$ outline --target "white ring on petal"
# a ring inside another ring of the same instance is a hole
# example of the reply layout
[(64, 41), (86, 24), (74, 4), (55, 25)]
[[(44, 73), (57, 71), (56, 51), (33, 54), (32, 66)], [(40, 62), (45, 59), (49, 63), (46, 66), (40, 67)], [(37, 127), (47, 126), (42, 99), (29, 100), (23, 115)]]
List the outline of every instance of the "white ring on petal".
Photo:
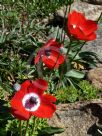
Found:
[[(24, 107), (27, 111), (35, 111), (39, 108), (40, 104), (40, 99), (38, 95), (34, 93), (29, 93), (25, 95), (22, 100), (22, 103)], [(31, 108), (26, 108), (25, 105), (28, 100), (30, 100), (31, 97), (34, 97), (35, 98), (37, 103)]]

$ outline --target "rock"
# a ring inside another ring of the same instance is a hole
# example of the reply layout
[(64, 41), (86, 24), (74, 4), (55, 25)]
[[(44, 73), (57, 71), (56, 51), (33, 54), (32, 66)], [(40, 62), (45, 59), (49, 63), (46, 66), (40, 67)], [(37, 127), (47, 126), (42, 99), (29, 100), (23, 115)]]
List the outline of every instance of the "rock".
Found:
[(102, 24), (99, 24), (99, 27), (97, 33), (97, 39), (93, 41), (87, 42), (86, 45), (81, 49), (84, 51), (90, 51), (95, 52), (98, 56), (100, 61), (100, 65), (102, 65)]
[(57, 106), (57, 110), (52, 119), (49, 120), (49, 125), (53, 126), (58, 127), (64, 128), (66, 130), (62, 133), (60, 134), (56, 134), (53, 136), (98, 136), (98, 133), (96, 123), (98, 121), (102, 123), (102, 100), (92, 100), (94, 101), (86, 102), (78, 102), (74, 104), (61, 104)]
[(91, 81), (94, 86), (99, 89), (102, 89), (102, 67), (98, 68), (95, 68), (91, 70), (90, 69), (87, 75), (88, 80)]
[(102, 0), (82, 0), (83, 2), (87, 2), (92, 4), (96, 4), (97, 6), (97, 4), (101, 5), (102, 4)]
[(72, 6), (72, 10), (76, 10), (85, 14), (86, 18), (93, 20), (97, 20), (102, 12), (102, 6), (98, 5), (89, 4), (84, 2), (74, 2)]
[[(102, 11), (102, 6), (101, 5), (97, 5), (89, 4), (85, 2), (74, 2), (71, 7), (71, 11), (74, 10), (78, 11), (85, 14), (86, 18), (93, 20), (97, 20), (99, 17)], [(64, 17), (64, 15), (66, 7), (64, 6), (65, 7), (61, 7), (61, 9), (57, 10), (56, 14), (59, 16)]]
[[(102, 5), (95, 5), (89, 4), (85, 2), (74, 2), (72, 5), (71, 11), (72, 10), (76, 10), (81, 12), (85, 14), (86, 18), (93, 20), (97, 20), (102, 12)], [(99, 55), (100, 63), (102, 63), (102, 25), (100, 22), (99, 27), (99, 28), (97, 32), (97, 39), (93, 41), (87, 42), (85, 46), (82, 49), (82, 51), (90, 51), (94, 52)], [(61, 7), (61, 9), (60, 9), (56, 12), (56, 16), (55, 17), (49, 24), (50, 24), (56, 27), (57, 26), (62, 27), (63, 25), (64, 15), (65, 11), (65, 7)], [(65, 22), (67, 23), (67, 15), (66, 18)]]

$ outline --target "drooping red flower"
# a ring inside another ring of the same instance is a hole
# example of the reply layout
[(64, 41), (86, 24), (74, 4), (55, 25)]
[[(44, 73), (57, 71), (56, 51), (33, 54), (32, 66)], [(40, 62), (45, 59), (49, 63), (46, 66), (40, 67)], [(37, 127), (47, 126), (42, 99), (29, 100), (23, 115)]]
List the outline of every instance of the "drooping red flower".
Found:
[(86, 19), (84, 15), (83, 14), (76, 11), (72, 11), (74, 12), (68, 14), (68, 33), (74, 36), (76, 39), (88, 41), (94, 40), (96, 39), (96, 35), (95, 32), (98, 28), (98, 26), (96, 22), (91, 20)]
[(61, 48), (64, 46), (55, 40), (57, 39), (52, 39), (48, 40), (48, 42), (44, 44), (44, 46), (38, 51), (38, 55), (35, 57), (34, 63), (37, 64), (41, 59), (42, 61), (48, 68), (52, 69), (53, 68), (57, 68), (63, 63), (65, 59), (64, 55), (61, 54)]
[(41, 118), (48, 118), (52, 117), (52, 116), (56, 109), (56, 107), (54, 103), (55, 101), (56, 103), (56, 98), (53, 96), (49, 94), (44, 94), (44, 92), (47, 88), (48, 87), (48, 83), (44, 80), (43, 79), (39, 79), (35, 81), (26, 80), (24, 83), (22, 83), (20, 90), (16, 92), (16, 93), (12, 99), (11, 100), (11, 112), (13, 116), (21, 120), (28, 120), (31, 116), (35, 116)]

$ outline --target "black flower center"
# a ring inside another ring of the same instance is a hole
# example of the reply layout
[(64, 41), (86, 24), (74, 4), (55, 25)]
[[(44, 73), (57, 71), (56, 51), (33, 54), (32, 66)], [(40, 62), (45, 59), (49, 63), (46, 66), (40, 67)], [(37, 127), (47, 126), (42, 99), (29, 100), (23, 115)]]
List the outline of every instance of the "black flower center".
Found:
[(37, 104), (37, 102), (36, 98), (32, 97), (29, 99), (30, 104)]
[(45, 49), (45, 54), (46, 56), (50, 56), (51, 54), (51, 50), (49, 49)]

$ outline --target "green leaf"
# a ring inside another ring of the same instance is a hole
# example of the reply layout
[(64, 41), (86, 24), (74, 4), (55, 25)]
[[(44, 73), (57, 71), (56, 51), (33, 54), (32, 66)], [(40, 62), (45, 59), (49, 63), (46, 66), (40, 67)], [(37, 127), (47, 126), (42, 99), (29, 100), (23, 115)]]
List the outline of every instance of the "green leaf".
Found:
[(86, 58), (93, 57), (97, 60), (99, 60), (99, 56), (94, 52), (88, 51), (83, 51), (85, 52), (80, 52), (79, 55), (81, 58)]
[(77, 56), (76, 53), (77, 52), (74, 52), (70, 51), (69, 54), (68, 54), (70, 59), (73, 59), (73, 57), (76, 55), (76, 56), (74, 59), (75, 60), (79, 60), (80, 58), (79, 54), (77, 54)]
[(74, 1), (75, 0), (71, 0), (67, 1), (68, 3), (67, 4), (71, 5)]
[(3, 31), (0, 37), (0, 43), (4, 43), (6, 38), (5, 31)]
[(64, 75), (67, 77), (79, 78), (78, 79), (84, 78), (85, 74), (84, 72), (73, 69), (71, 70), (70, 70)]
[(84, 91), (82, 87), (76, 82), (71, 78), (67, 78), (68, 81), (72, 87), (76, 89), (81, 91), (82, 95)]
[(0, 136), (6, 136), (7, 135), (4, 124), (2, 125), (4, 126), (0, 126)]
[(8, 106), (5, 105), (7, 105), (6, 102), (6, 101), (0, 99), (0, 103), (1, 107), (0, 112), (0, 125), (4, 120), (13, 119), (10, 113), (10, 110)]
[(77, 87), (75, 83), (72, 79), (68, 78), (67, 79), (68, 81), (73, 88), (76, 89)]
[(58, 134), (64, 132), (64, 129), (63, 128), (55, 127), (47, 127), (45, 128), (44, 128), (40, 131), (39, 136), (50, 136), (54, 134)]

